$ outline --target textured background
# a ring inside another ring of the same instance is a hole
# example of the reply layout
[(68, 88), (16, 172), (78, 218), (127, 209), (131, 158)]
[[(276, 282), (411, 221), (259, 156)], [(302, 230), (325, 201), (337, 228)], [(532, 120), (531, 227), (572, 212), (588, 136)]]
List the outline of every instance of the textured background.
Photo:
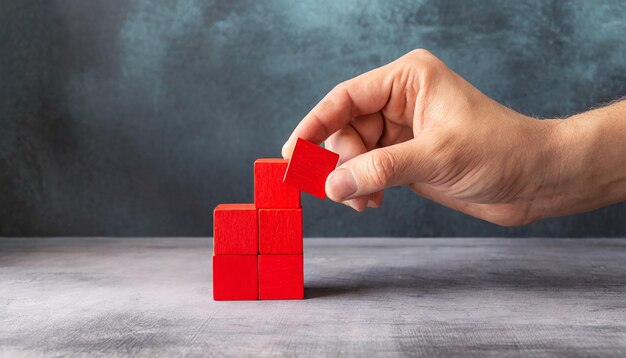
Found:
[[(301, 117), (336, 83), (386, 63), (415, 48), (428, 48), (488, 95), (520, 111), (540, 117), (564, 116), (626, 95), (626, 3), (622, 1), (393, 1), (144, 1), (25, 1), (0, 0), (0, 235), (211, 235), (211, 208), (221, 202), (252, 201), (252, 162), (257, 157), (277, 157), (284, 140)], [(460, 214), (420, 198), (401, 188), (389, 191), (384, 209), (358, 214), (335, 203), (304, 197), (306, 236), (626, 236), (626, 205), (621, 204), (579, 216), (547, 220), (522, 228), (501, 228)]]

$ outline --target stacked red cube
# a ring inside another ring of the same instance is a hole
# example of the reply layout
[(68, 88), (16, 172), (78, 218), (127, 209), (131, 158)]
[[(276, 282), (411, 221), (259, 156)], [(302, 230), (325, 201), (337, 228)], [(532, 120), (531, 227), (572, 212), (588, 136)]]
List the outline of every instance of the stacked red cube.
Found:
[(222, 204), (216, 207), (214, 213), (214, 222), (213, 291), (215, 300), (237, 300), (302, 299), (304, 291), (303, 278), (303, 248), (302, 211), (299, 190), (282, 182), (289, 162), (282, 159), (259, 159), (254, 164), (254, 204)]
[(254, 204), (221, 204), (214, 209), (213, 291), (214, 300), (244, 300), (303, 299), (304, 293), (303, 266), (303, 245), (302, 212), (299, 188), (324, 199), (324, 185), (326, 178), (336, 165), (338, 160), (338, 155), (309, 142), (298, 139), (290, 163), (282, 159), (257, 159), (254, 164)]

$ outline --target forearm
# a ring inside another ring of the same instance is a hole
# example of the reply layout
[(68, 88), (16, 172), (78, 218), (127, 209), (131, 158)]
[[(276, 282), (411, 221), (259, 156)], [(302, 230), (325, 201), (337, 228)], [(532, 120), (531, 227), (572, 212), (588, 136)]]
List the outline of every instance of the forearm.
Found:
[(549, 146), (546, 155), (550, 162), (547, 178), (543, 184), (535, 208), (537, 217), (559, 216), (583, 212), (626, 200), (626, 100), (612, 105), (573, 116), (564, 120), (555, 120), (553, 141)]

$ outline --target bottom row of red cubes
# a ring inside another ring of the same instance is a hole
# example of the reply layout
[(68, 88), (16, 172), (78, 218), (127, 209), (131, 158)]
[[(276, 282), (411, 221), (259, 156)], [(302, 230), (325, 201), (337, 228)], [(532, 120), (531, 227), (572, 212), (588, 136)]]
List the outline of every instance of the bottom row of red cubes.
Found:
[(214, 255), (213, 260), (213, 290), (214, 300), (247, 300), (302, 299), (304, 295), (303, 272), (303, 255)]

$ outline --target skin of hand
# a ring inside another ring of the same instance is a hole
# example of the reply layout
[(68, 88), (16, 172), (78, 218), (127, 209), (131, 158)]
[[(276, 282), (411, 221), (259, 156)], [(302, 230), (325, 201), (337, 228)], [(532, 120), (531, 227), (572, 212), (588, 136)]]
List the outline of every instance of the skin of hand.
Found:
[[(589, 134), (582, 139), (574, 127), (584, 126), (584, 120), (540, 120), (523, 115), (497, 103), (479, 91), (426, 50), (415, 50), (393, 62), (337, 85), (301, 121), (283, 147), (282, 156), (288, 160), (298, 137), (320, 144), (340, 154), (340, 165), (327, 177), (326, 190), (329, 199), (347, 204), (358, 211), (382, 205), (384, 188), (405, 184), (418, 194), (449, 207), (493, 223), (506, 226), (523, 225), (541, 218), (587, 210), (624, 199), (619, 196), (626, 193), (626, 175), (622, 173), (606, 180), (596, 192), (589, 190), (590, 183), (598, 180), (597, 172), (606, 169), (598, 165), (590, 175), (580, 175), (592, 157), (580, 151), (586, 150), (601, 156), (609, 156), (626, 167), (626, 148), (608, 149), (599, 145), (604, 120), (598, 120), (595, 128), (577, 128)], [(609, 195), (602, 200), (588, 201), (592, 195)], [(626, 127), (622, 125), (621, 141), (626, 142)], [(585, 185), (588, 194), (577, 193)], [(611, 184), (620, 186), (609, 194)], [(603, 119), (607, 115), (595, 114)]]

